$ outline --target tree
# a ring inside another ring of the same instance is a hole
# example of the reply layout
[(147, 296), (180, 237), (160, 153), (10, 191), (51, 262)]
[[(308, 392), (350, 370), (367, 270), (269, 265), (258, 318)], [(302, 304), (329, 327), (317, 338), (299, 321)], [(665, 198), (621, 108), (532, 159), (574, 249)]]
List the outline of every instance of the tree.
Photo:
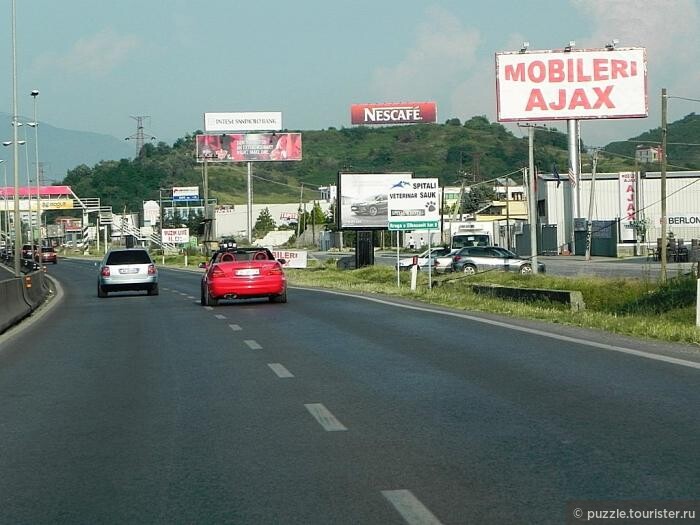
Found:
[(491, 203), (495, 198), (495, 194), (493, 188), (484, 184), (480, 184), (471, 187), (469, 192), (465, 192), (462, 201), (462, 213), (473, 213)]
[(310, 222), (313, 224), (325, 224), (327, 220), (326, 216), (318, 202), (315, 202), (312, 210), (310, 216)]
[(255, 236), (261, 238), (265, 236), (268, 232), (275, 230), (276, 224), (268, 208), (266, 207), (261, 211), (259, 216), (254, 226)]

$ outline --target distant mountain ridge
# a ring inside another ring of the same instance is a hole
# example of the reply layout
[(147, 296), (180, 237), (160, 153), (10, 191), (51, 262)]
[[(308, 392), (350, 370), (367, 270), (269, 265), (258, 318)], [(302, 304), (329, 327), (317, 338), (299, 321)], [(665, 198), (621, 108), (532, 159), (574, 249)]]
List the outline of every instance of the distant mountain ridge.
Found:
[[(125, 158), (133, 158), (135, 151), (135, 146), (133, 142), (121, 140), (113, 136), (91, 132), (65, 129), (56, 127), (39, 120), (39, 161), (44, 164), (44, 178), (47, 183), (62, 181), (65, 177), (68, 171), (82, 164), (91, 166), (103, 160), (119, 160)], [(34, 129), (21, 127), (19, 131), (19, 140), (25, 140), (25, 132), (28, 145), (32, 149), (28, 151), (30, 167), (34, 168)], [(0, 112), (0, 121), (8, 123), (3, 134), (0, 138), (3, 141), (12, 140), (12, 116), (7, 113)], [(12, 153), (11, 148), (3, 148), (0, 152), (0, 158), (10, 163)], [(20, 152), (21, 173), (24, 173), (25, 154)], [(34, 119), (24, 116), (19, 116), (19, 122), (30, 122)]]

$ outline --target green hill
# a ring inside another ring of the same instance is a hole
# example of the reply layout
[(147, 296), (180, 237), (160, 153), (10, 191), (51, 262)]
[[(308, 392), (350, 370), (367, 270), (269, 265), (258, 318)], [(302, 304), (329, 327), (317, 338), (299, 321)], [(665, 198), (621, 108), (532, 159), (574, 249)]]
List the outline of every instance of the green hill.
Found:
[[(305, 201), (318, 199), (317, 187), (335, 184), (338, 170), (359, 172), (412, 171), (418, 177), (437, 177), (445, 186), (458, 184), (464, 172), (468, 181), (483, 181), (510, 174), (516, 181), (520, 178), (518, 170), (528, 165), (528, 141), (526, 137), (517, 137), (500, 124), (489, 122), (485, 117), (475, 117), (463, 123), (453, 118), (442, 124), (427, 124), (373, 128), (364, 127), (303, 131), (303, 160), (296, 162), (253, 162), (253, 194), (255, 203), (297, 202), (303, 184)], [(201, 131), (177, 140), (171, 147), (165, 143), (145, 145), (139, 157), (133, 160), (103, 161), (91, 167), (81, 165), (70, 171), (64, 180), (80, 197), (100, 197), (103, 205), (111, 205), (115, 211), (139, 211), (144, 200), (158, 200), (160, 188), (202, 185), (202, 166), (194, 160), (194, 136)], [(228, 165), (210, 164), (208, 169), (210, 194), (221, 204), (240, 204), (246, 202), (247, 166), (243, 163)], [(535, 161), (542, 172), (549, 172), (554, 160), (561, 166), (567, 165), (567, 136), (553, 129), (537, 129), (535, 135)], [(634, 148), (643, 140), (660, 140), (660, 130), (652, 130), (633, 139), (612, 143), (605, 149), (598, 166), (600, 172), (634, 169)], [(669, 142), (700, 143), (700, 117), (692, 114), (669, 126)], [(669, 145), (669, 157), (687, 169), (700, 169), (700, 147)], [(588, 161), (584, 155), (584, 171)]]
[[(700, 115), (692, 113), (681, 119), (668, 125), (667, 144), (668, 153), (667, 160), (669, 170), (700, 170)], [(626, 141), (614, 142), (605, 147), (605, 151), (611, 153), (627, 157), (634, 158), (636, 148), (641, 145), (661, 146), (661, 127), (648, 131)], [(659, 170), (658, 164), (645, 167), (650, 170)]]

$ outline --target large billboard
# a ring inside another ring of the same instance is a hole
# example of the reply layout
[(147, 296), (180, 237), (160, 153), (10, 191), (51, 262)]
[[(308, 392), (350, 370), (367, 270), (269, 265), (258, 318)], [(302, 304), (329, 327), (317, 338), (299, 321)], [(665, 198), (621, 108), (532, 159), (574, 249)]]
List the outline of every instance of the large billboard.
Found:
[(597, 50), (546, 51), (496, 53), (497, 102), (498, 122), (524, 121), (644, 117), (648, 116), (646, 50), (642, 48), (618, 48)]
[(439, 205), (439, 180), (435, 178), (421, 178), (419, 179), (409, 179), (401, 181), (392, 185), (388, 193), (388, 230), (422, 230), (439, 229), (440, 214)]
[(209, 132), (256, 131), (276, 131), (282, 129), (282, 112), (235, 112), (231, 113), (204, 113), (204, 131)]
[(355, 104), (351, 105), (351, 123), (354, 125), (367, 125), (371, 124), (388, 125), (404, 124), (427, 123), (432, 123), (436, 122), (437, 116), (436, 102), (407, 102), (405, 103), (389, 103)]
[(392, 186), (411, 179), (414, 174), (405, 172), (397, 173), (353, 173), (339, 172), (338, 177), (338, 196), (337, 200), (338, 218), (338, 226), (342, 229), (388, 229), (388, 194)]
[(210, 134), (196, 136), (196, 154), (198, 162), (203, 162), (205, 158), (210, 162), (236, 162), (265, 161), (302, 161), (302, 140), (301, 133), (251, 133), (249, 134)]

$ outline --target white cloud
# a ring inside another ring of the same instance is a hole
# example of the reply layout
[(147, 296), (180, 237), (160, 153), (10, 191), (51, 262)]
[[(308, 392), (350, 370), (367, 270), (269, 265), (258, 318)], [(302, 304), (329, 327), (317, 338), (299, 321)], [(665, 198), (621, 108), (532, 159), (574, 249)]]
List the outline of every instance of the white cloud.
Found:
[(458, 18), (441, 8), (434, 7), (427, 10), (425, 20), (418, 28), (416, 43), (399, 63), (393, 66), (376, 68), (372, 79), (373, 91), (385, 101), (399, 101), (419, 98), (429, 100), (450, 98), (451, 91), (468, 73), (475, 62), (480, 36), (477, 30), (463, 27)]
[[(585, 16), (590, 17), (595, 31), (580, 47), (600, 47), (615, 38), (619, 39), (621, 47), (645, 47), (647, 51), (650, 117), (653, 121), (647, 128), (657, 127), (661, 88), (667, 88), (669, 95), (698, 98), (700, 81), (700, 30), (700, 4), (695, 0), (628, 0), (624, 2), (605, 0), (572, 0), (572, 4)], [(674, 101), (669, 107), (670, 118), (677, 118), (693, 111), (698, 112), (700, 107)]]
[(133, 35), (118, 35), (113, 30), (107, 29), (93, 35), (77, 40), (71, 48), (64, 53), (54, 52), (46, 53), (36, 58), (33, 65), (36, 70), (57, 70), (61, 72), (75, 74), (86, 74), (98, 76), (106, 75), (116, 68), (128, 58), (130, 54), (141, 46), (141, 39)]

